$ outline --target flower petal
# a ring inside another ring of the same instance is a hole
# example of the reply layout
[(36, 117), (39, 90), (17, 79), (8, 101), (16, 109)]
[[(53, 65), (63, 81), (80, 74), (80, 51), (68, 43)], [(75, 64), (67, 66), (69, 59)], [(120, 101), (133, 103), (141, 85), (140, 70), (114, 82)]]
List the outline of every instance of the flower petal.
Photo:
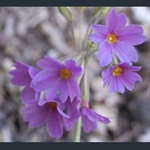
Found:
[(82, 72), (82, 68), (79, 66), (77, 66), (75, 61), (70, 59), (65, 61), (65, 65), (69, 70), (71, 73), (72, 74), (76, 77), (76, 76), (80, 76)]
[(61, 78), (57, 78), (56, 80), (55, 78), (55, 81), (53, 85), (54, 86), (52, 86), (47, 90), (46, 94), (46, 98), (49, 99), (50, 99), (58, 94), (60, 94), (61, 88), (63, 88), (62, 83), (63, 82)]
[(32, 81), (32, 86), (35, 90), (41, 92), (39, 91), (43, 91), (49, 88), (49, 87), (53, 87), (53, 86), (58, 78), (57, 73), (58, 72), (43, 71), (41, 71), (37, 74), (36, 74)]
[(112, 52), (110, 44), (109, 44), (105, 41), (104, 41), (100, 43), (98, 53), (98, 57), (97, 55), (99, 62), (100, 66), (104, 67), (105, 66), (109, 64), (112, 60)]
[(94, 31), (94, 33), (90, 35), (89, 34), (89, 39), (93, 42), (98, 44), (106, 39), (106, 38), (108, 34), (108, 32), (105, 26), (103, 25), (98, 25), (94, 24), (91, 26)]
[(70, 118), (68, 115), (63, 112), (59, 106), (57, 106), (57, 111), (63, 116), (61, 117)]
[(28, 73), (28, 71), (24, 72), (26, 71), (17, 70), (13, 70), (9, 72), (13, 77), (11, 80), (11, 83), (17, 86), (22, 86), (29, 85), (31, 81), (31, 79)]
[(82, 123), (83, 131), (86, 133), (88, 133), (97, 128), (96, 122), (89, 120), (89, 118), (87, 116), (83, 115), (82, 116)]
[(39, 71), (36, 69), (32, 67), (30, 67), (28, 71), (31, 78), (33, 78)]
[(67, 118), (63, 117), (64, 124), (66, 128), (67, 131), (70, 131), (73, 127), (75, 123), (77, 120), (78, 118), (79, 120), (79, 116), (77, 116), (75, 117)]
[(95, 34), (100, 36), (104, 38), (104, 40), (107, 35), (108, 35), (108, 31), (106, 27), (107, 26), (94, 24), (91, 26), (94, 31)]
[(27, 70), (28, 70), (30, 66), (18, 60), (14, 60), (17, 62), (13, 65), (17, 70), (19, 70), (23, 72), (27, 72)]
[(46, 126), (47, 131), (50, 136), (57, 139), (61, 138), (63, 133), (62, 124), (61, 116), (57, 111), (57, 109), (51, 109), (49, 113), (49, 114)]
[(104, 38), (102, 38), (98, 35), (94, 34), (92, 34), (88, 36), (89, 40), (90, 40), (95, 43), (98, 44), (102, 42), (103, 40), (104, 42)]
[(35, 98), (35, 93), (34, 89), (29, 86), (27, 86), (22, 90), (21, 95), (21, 100), (23, 104), (24, 104), (29, 101), (32, 100), (36, 99)]
[(143, 43), (146, 39), (146, 38), (143, 34), (142, 36), (143, 32), (143, 28), (141, 26), (132, 24), (132, 25), (127, 26), (121, 31), (117, 34), (117, 36), (118, 40), (129, 43), (133, 45), (138, 45)]
[(98, 118), (98, 122), (99, 121), (106, 124), (110, 123), (110, 122), (109, 118), (103, 116), (99, 114), (97, 114)]
[(71, 98), (67, 99), (66, 104), (66, 110), (67, 114), (71, 117), (69, 119), (65, 118), (63, 118), (64, 123), (66, 127), (67, 132), (68, 131), (71, 130), (74, 124), (80, 116), (79, 106), (80, 108), (79, 104), (80, 106), (80, 100), (79, 99), (75, 97), (72, 102), (71, 104), (70, 99)]
[(33, 128), (35, 127), (39, 127), (40, 126), (46, 122), (47, 116), (49, 109), (46, 107), (42, 107), (38, 106), (37, 101), (32, 101), (32, 103), (29, 103), (32, 105), (29, 105), (23, 110), (24, 116), (23, 118), (25, 122), (28, 122), (29, 120), (29, 126)]
[(110, 33), (114, 33), (118, 32), (123, 28), (125, 27), (126, 23), (126, 17), (124, 13), (116, 14), (115, 10), (111, 9), (106, 18), (106, 26), (108, 29)]
[(104, 87), (109, 84), (110, 80), (112, 76), (112, 69), (110, 68), (106, 70), (105, 69), (102, 73), (102, 77), (104, 82), (103, 88)]
[(79, 115), (79, 107), (81, 106), (79, 106), (81, 102), (79, 98), (75, 97), (71, 103), (70, 97), (66, 102), (68, 104), (66, 105), (67, 109), (67, 114), (72, 117), (74, 116), (74, 117)]
[(65, 82), (65, 79), (63, 82), (62, 80), (62, 85), (60, 91), (60, 98), (63, 104), (67, 99), (69, 95), (71, 102), (72, 102), (75, 97), (80, 97), (80, 90), (79, 86), (73, 77), (68, 78)]
[(117, 91), (121, 93), (124, 93), (125, 90), (123, 85), (120, 79), (121, 78), (116, 77), (112, 77), (110, 81), (109, 92), (116, 92)]
[(38, 101), (38, 105), (40, 106), (44, 106), (46, 103), (53, 102), (57, 104), (58, 105), (59, 104), (58, 101), (54, 100), (56, 99), (56, 95), (55, 98), (46, 99), (42, 99)]
[(98, 118), (97, 114), (91, 109), (87, 108), (83, 108), (85, 107), (81, 108), (81, 111), (83, 115), (87, 116), (89, 120), (94, 121), (96, 121)]
[(141, 76), (134, 72), (124, 72), (121, 77), (122, 78), (120, 78), (125, 87), (129, 90), (132, 91), (134, 87), (135, 82), (138, 81), (142, 81), (142, 80)]
[(129, 64), (125, 62), (118, 65), (119, 66), (125, 71), (127, 70), (128, 71), (139, 71), (141, 68), (141, 66), (132, 66)]
[(38, 61), (37, 64), (38, 66), (46, 70), (52, 71), (55, 70), (53, 71), (58, 70), (59, 70), (65, 67), (63, 66), (65, 65), (63, 65), (54, 59), (50, 57), (46, 56), (44, 56), (44, 58)]
[(123, 42), (119, 41), (116, 42), (116, 43), (112, 45), (113, 49), (113, 51), (117, 56), (120, 60), (122, 62), (126, 62), (131, 64), (131, 61), (137, 62), (138, 58), (136, 50), (133, 46), (128, 43)]

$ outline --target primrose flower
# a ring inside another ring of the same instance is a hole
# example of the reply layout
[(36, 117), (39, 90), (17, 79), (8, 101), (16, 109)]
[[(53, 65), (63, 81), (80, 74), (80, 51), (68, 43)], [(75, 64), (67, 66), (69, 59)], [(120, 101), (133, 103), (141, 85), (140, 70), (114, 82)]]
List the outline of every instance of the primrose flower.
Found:
[(69, 116), (64, 113), (63, 110), (64, 108), (62, 103), (58, 102), (58, 100), (53, 98), (49, 99), (51, 100), (43, 99), (45, 100), (33, 100), (26, 103), (26, 107), (23, 110), (24, 116), (23, 118), (25, 122), (29, 122), (29, 127), (34, 128), (39, 127), (45, 123), (46, 123), (46, 128), (49, 135), (54, 138), (58, 139), (62, 137), (63, 133), (63, 118), (69, 118)]
[(27, 102), (28, 101), (39, 97), (39, 92), (35, 92), (33, 88), (31, 87), (30, 86), (32, 79), (38, 72), (39, 71), (34, 68), (28, 65), (23, 63), (23, 62), (16, 60), (16, 62), (13, 66), (17, 69), (15, 69), (9, 72), (13, 77), (11, 80), (11, 83), (17, 86), (24, 86), (26, 87), (22, 90), (21, 95), (21, 99), (23, 103)]
[(67, 132), (68, 131), (72, 129), (74, 125), (74, 124), (80, 116), (80, 112), (79, 109), (81, 101), (79, 98), (75, 97), (71, 103), (71, 101), (69, 97), (65, 103), (64, 102), (65, 108), (65, 112), (71, 117), (69, 118), (63, 118), (64, 123), (66, 127)]
[(76, 77), (78, 77), (81, 75), (82, 69), (81, 67), (77, 66), (75, 61), (70, 59), (65, 61), (63, 65), (59, 62), (47, 56), (44, 57), (44, 58), (38, 61), (37, 65), (43, 69), (43, 70), (36, 74), (33, 79), (32, 83), (32, 87), (37, 91), (39, 92), (47, 90), (46, 91), (46, 96), (48, 100), (50, 96), (51, 98), (51, 95), (55, 95), (59, 94), (60, 99), (63, 103), (64, 102), (67, 100), (68, 96), (71, 98), (71, 102), (75, 97), (80, 97), (80, 89), (78, 83), (77, 85)]
[(121, 93), (124, 93), (125, 89), (125, 86), (128, 90), (132, 91), (134, 87), (135, 82), (138, 81), (142, 81), (142, 78), (136, 73), (133, 71), (137, 71), (141, 69), (141, 67), (133, 66), (129, 65), (131, 64), (125, 63), (119, 63), (119, 64), (112, 66), (106, 70), (105, 69), (102, 73), (102, 77), (104, 81), (104, 86), (109, 85), (109, 92), (113, 92), (117, 91)]
[(106, 124), (110, 123), (110, 122), (109, 118), (103, 116), (98, 114), (91, 109), (89, 107), (86, 101), (83, 101), (82, 107), (80, 109), (81, 116), (82, 120), (82, 124), (83, 130), (85, 133), (88, 133), (97, 128), (97, 126), (96, 122), (99, 121)]
[(97, 44), (98, 44), (98, 56), (99, 64), (103, 67), (111, 63), (112, 59), (112, 55), (114, 52), (121, 62), (126, 62), (131, 63), (131, 61), (136, 62), (138, 59), (137, 53), (135, 48), (133, 46), (141, 44), (145, 41), (146, 38), (145, 37), (143, 34), (143, 28), (138, 25), (133, 24), (126, 26), (126, 17), (124, 13), (118, 14), (116, 14), (115, 10), (111, 10), (108, 14), (106, 18), (106, 26), (102, 25), (98, 25), (94, 24), (92, 26), (93, 31), (94, 29), (94, 33), (91, 35), (89, 35), (89, 39), (93, 42)]

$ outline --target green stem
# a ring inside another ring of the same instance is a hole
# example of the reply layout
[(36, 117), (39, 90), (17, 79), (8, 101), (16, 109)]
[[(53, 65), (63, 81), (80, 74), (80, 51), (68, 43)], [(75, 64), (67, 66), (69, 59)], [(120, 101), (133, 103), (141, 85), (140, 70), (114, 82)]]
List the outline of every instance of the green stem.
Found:
[(81, 116), (77, 121), (74, 128), (74, 134), (73, 132), (74, 137), (73, 138), (73, 142), (80, 142), (81, 134)]
[(82, 33), (82, 24), (83, 14), (83, 10), (81, 8), (80, 12), (79, 21), (79, 49), (82, 50), (82, 37), (81, 39)]
[(90, 27), (91, 27), (91, 24), (96, 24), (100, 21), (101, 17), (101, 11), (100, 11), (94, 16), (95, 17), (91, 16), (89, 21), (88, 24), (86, 31), (85, 37), (84, 41), (85, 39), (84, 46), (85, 50), (87, 45), (88, 39), (88, 35), (91, 34), (92, 30)]
[(76, 46), (77, 48), (76, 41), (74, 30), (74, 25), (72, 21), (71, 23), (71, 30), (73, 38), (73, 41), (76, 49)]
[(118, 62), (118, 60), (115, 54), (113, 53), (112, 61), (112, 65), (119, 63)]
[[(80, 142), (81, 134), (81, 117), (80, 117), (75, 124), (73, 134), (73, 142)], [(81, 66), (83, 70), (81, 76), (78, 80), (78, 84), (80, 85), (82, 78), (84, 74), (85, 65), (84, 61), (83, 61)], [(82, 99), (84, 98), (82, 97), (81, 97)]]

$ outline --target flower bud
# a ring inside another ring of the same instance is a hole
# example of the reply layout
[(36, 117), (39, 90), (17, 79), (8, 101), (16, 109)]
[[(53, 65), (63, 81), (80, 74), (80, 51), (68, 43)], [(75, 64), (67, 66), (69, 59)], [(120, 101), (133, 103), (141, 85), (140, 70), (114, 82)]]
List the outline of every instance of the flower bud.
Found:
[(73, 17), (71, 12), (68, 7), (58, 7), (60, 13), (70, 22), (74, 21), (73, 20)]

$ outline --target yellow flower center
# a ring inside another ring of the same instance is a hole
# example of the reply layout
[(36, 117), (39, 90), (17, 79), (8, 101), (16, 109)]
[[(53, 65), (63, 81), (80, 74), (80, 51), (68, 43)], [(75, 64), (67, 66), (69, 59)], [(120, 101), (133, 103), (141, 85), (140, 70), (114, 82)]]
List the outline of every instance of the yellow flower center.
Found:
[(116, 68), (112, 71), (112, 74), (115, 76), (120, 76), (121, 75), (123, 71), (122, 68), (118, 67)]
[(54, 108), (56, 108), (57, 104), (54, 102), (50, 102), (48, 103), (49, 107)]
[(110, 34), (107, 36), (107, 40), (110, 44), (114, 44), (117, 40), (117, 39), (116, 35), (112, 34)]
[(64, 79), (68, 79), (69, 78), (71, 73), (70, 72), (68, 69), (62, 69), (60, 72), (60, 77)]

